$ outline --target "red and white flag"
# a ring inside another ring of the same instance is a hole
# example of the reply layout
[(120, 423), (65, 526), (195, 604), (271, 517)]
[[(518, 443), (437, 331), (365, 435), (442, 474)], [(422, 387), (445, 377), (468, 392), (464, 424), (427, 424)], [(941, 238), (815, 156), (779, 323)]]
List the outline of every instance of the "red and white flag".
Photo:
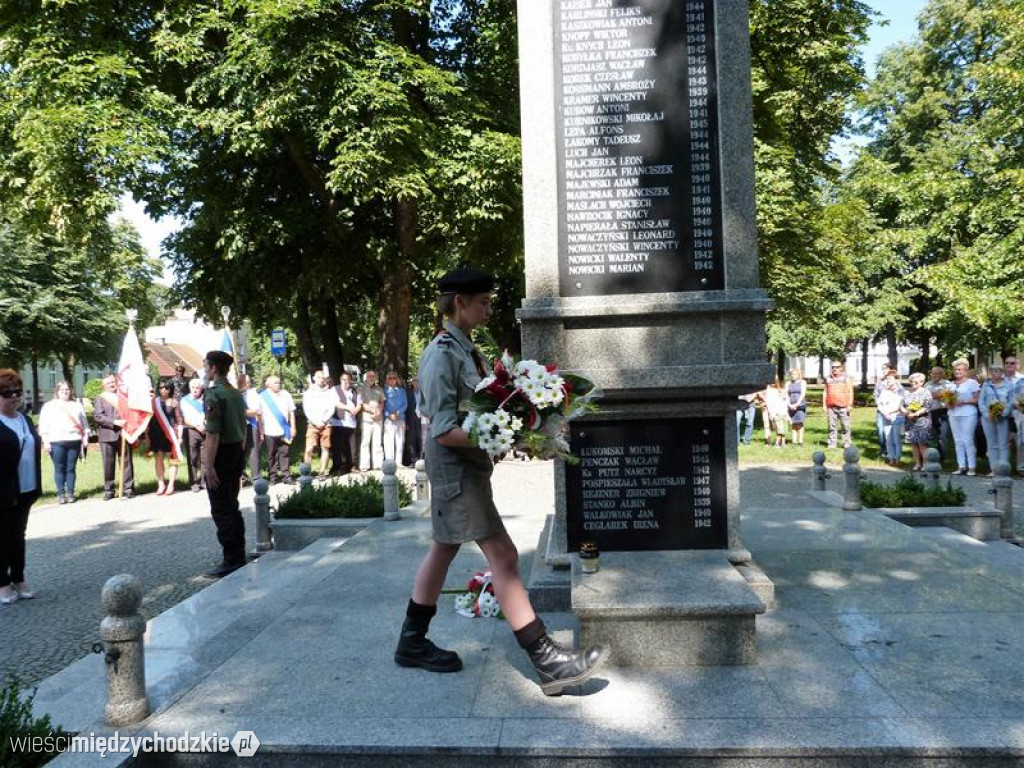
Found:
[(153, 412), (152, 385), (139, 343), (133, 329), (129, 329), (124, 340), (118, 368), (118, 396), (120, 416), (126, 423), (122, 430), (122, 434), (128, 443), (134, 444), (145, 432)]

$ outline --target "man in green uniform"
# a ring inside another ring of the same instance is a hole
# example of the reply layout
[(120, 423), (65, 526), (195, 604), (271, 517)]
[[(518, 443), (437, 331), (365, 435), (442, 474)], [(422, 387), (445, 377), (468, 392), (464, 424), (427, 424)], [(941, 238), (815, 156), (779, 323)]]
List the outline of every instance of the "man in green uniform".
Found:
[(205, 395), (206, 435), (203, 453), (203, 471), (218, 539), (223, 549), (223, 561), (205, 574), (209, 578), (220, 578), (246, 565), (244, 522), (239, 509), (238, 497), (241, 479), (244, 469), (244, 445), (246, 434), (246, 408), (244, 398), (226, 379), (233, 361), (232, 355), (216, 349), (208, 353), (204, 362), (208, 383)]

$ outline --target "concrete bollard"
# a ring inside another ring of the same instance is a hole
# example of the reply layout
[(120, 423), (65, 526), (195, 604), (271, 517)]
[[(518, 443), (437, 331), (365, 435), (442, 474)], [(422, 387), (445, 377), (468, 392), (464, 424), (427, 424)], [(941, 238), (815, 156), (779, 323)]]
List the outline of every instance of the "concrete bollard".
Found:
[(927, 488), (938, 489), (940, 486), (940, 479), (942, 472), (942, 468), (940, 460), (940, 452), (935, 448), (928, 448), (925, 454), (925, 462), (922, 469), (922, 477), (924, 484)]
[(259, 478), (252, 483), (255, 492), (254, 503), (256, 522), (256, 553), (263, 553), (273, 549), (270, 525), (270, 507), (269, 482), (265, 479)]
[(430, 499), (430, 489), (429, 480), (426, 471), (425, 461), (421, 459), (415, 462), (415, 477), (416, 499), (422, 501)]
[(826, 456), (824, 452), (820, 451), (813, 452), (812, 459), (814, 465), (812, 469), (812, 491), (827, 491), (826, 482), (831, 476), (827, 471), (825, 466)]
[(393, 460), (385, 460), (382, 465), (383, 477), (384, 519), (389, 521), (398, 520), (400, 516), (399, 511), (399, 502), (397, 468), (397, 462)]
[(859, 464), (860, 450), (854, 446), (850, 446), (844, 449), (843, 455), (845, 463), (843, 468), (844, 478), (844, 496), (842, 508), (845, 511), (857, 511), (862, 509), (861, 490), (862, 471)]
[(125, 726), (142, 720), (150, 714), (150, 707), (146, 693), (143, 638), (146, 628), (146, 619), (138, 612), (143, 596), (142, 582), (130, 573), (111, 577), (102, 588), (101, 601), (107, 615), (101, 622), (100, 633), (105, 655), (106, 667), (107, 701), (104, 711), (106, 725), (116, 727)]
[(299, 473), (298, 484), (299, 492), (312, 488), (313, 485), (312, 468), (310, 464), (304, 462), (299, 464)]
[(1016, 539), (1015, 524), (1015, 518), (1012, 495), (1013, 481), (1010, 475), (1010, 466), (1006, 463), (997, 463), (993, 468), (994, 477), (993, 484), (995, 499), (994, 504), (1001, 516), (1001, 528), (1000, 535), (1002, 539), (1011, 540)]

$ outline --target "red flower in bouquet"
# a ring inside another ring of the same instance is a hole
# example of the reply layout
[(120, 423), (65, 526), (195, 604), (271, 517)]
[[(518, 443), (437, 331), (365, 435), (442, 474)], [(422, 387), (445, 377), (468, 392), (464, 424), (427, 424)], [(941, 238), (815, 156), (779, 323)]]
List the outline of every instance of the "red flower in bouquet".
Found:
[(541, 458), (559, 457), (572, 461), (565, 438), (568, 420), (596, 408), (592, 402), (600, 395), (591, 381), (582, 377), (560, 371), (555, 364), (542, 365), (532, 360), (516, 361), (507, 353), (495, 366), (493, 375), (482, 380), (472, 398), (462, 405), (469, 413), (462, 426), (478, 446), (493, 456), (499, 456), (515, 448)]

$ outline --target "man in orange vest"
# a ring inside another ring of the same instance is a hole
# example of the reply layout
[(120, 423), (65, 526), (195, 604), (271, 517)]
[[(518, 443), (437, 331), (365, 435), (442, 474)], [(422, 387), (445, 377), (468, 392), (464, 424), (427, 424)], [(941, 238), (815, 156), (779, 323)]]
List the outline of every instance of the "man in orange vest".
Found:
[(851, 424), (851, 410), (853, 406), (853, 384), (845, 374), (844, 367), (841, 363), (833, 362), (831, 366), (831, 375), (824, 383), (824, 408), (827, 414), (829, 427), (828, 448), (836, 448), (838, 427), (841, 421), (844, 432), (843, 441), (843, 448), (850, 446), (852, 437)]

